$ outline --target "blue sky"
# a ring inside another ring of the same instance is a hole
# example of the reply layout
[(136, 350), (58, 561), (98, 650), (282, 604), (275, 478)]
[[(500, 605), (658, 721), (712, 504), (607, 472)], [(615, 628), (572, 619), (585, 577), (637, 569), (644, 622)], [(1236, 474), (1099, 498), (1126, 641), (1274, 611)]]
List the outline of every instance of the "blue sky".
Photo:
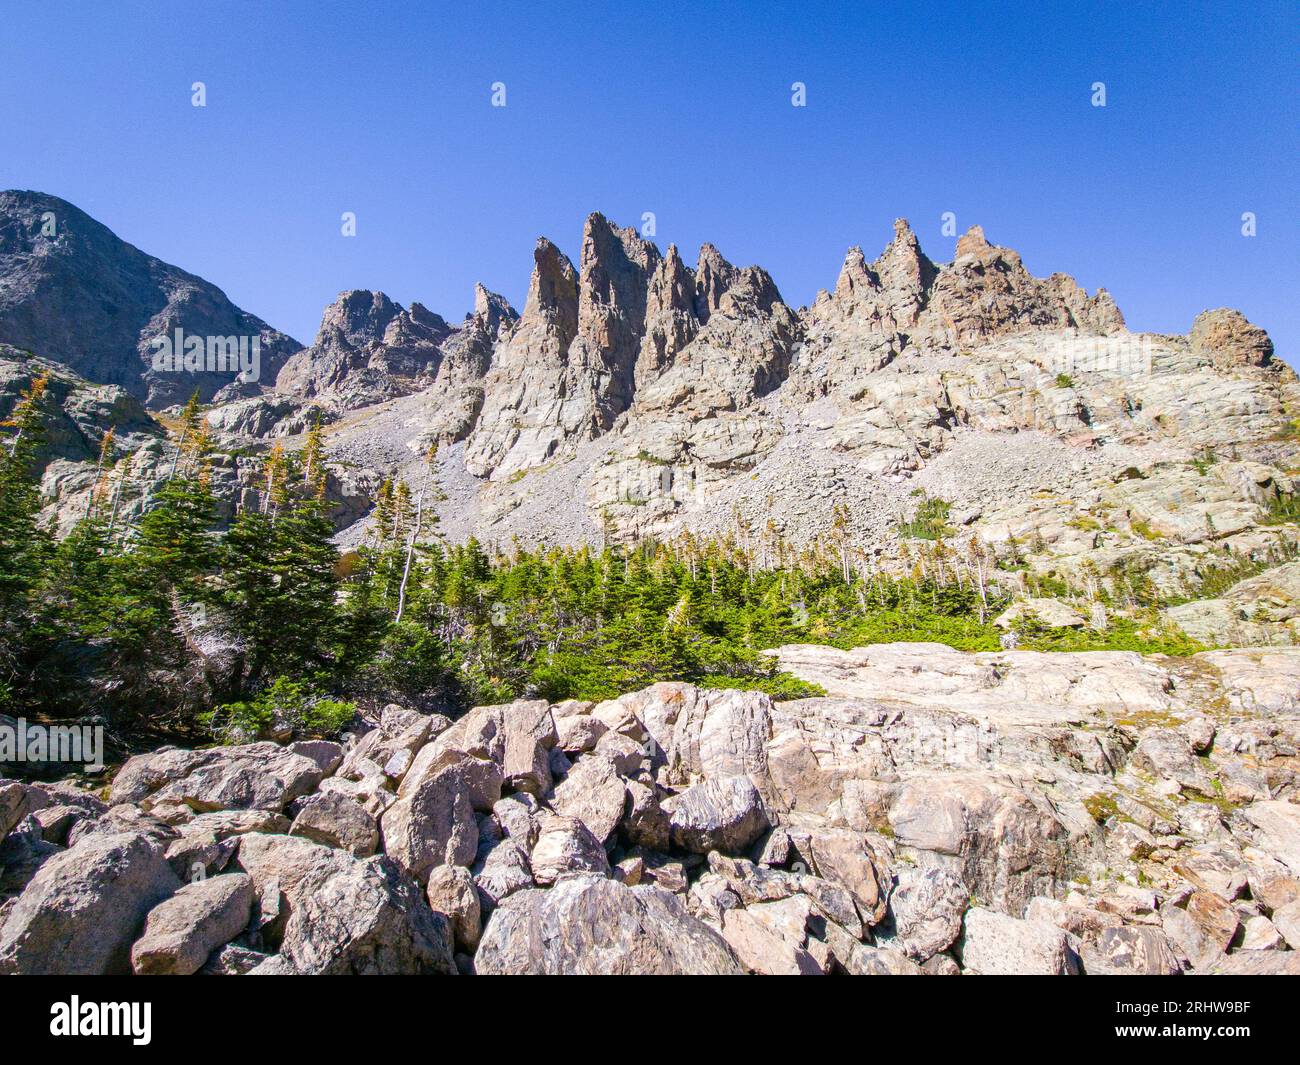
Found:
[[(219, 284), (237, 303), (306, 342), (314, 335), (322, 307), (344, 288), (379, 288), (404, 304), (416, 299), (453, 320), (469, 309), (476, 279), (522, 305), (536, 236), (546, 234), (576, 258), (584, 215), (595, 209), (626, 225), (654, 211), (660, 247), (676, 241), (690, 262), (706, 239), (736, 263), (764, 265), (796, 306), (833, 284), (846, 247), (859, 242), (871, 257), (890, 239), (892, 218), (908, 216), (932, 259), (951, 259), (955, 239), (940, 234), (944, 211), (1020, 252), (1033, 273), (1068, 272), (1087, 288), (1109, 287), (1133, 329), (1185, 332), (1201, 308), (1234, 305), (1271, 332), (1283, 357), (1300, 357), (1297, 62), (1300, 18), (1295, 3), (946, 5), (715, 3), (221, 3), (10, 2), (0, 43), (0, 187), (34, 188), (69, 199), (135, 245)], [(208, 107), (191, 107), (191, 82), (206, 82)], [(357, 213), (357, 237), (340, 236), (342, 212)], [(807, 84), (807, 107), (790, 106), (792, 82)], [(508, 106), (492, 108), (490, 85), (505, 82)], [(1107, 107), (1091, 107), (1092, 85), (1106, 83)], [(1257, 236), (1241, 236), (1241, 215), (1256, 214)]]

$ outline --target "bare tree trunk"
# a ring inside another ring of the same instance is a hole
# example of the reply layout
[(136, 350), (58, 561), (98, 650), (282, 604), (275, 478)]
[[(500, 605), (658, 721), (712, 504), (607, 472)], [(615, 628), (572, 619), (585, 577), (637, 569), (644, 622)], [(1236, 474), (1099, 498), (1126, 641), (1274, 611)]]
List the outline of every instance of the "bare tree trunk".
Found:
[(399, 588), (399, 601), (395, 620), (400, 623), (404, 609), (405, 596), (413, 557), (414, 548), (421, 529), (422, 519), (422, 502), (424, 493), (422, 489), (417, 497), (417, 510), (415, 524), (412, 530), (408, 544), (402, 579)]

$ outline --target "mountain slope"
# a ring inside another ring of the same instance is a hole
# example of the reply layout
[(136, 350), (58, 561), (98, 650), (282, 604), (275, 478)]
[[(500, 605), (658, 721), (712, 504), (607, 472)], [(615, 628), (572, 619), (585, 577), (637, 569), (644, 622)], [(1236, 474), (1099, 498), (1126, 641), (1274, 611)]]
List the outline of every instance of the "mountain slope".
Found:
[(234, 385), (234, 372), (154, 370), (154, 338), (173, 337), (178, 327), (187, 336), (205, 339), (210, 337), (237, 338), (258, 339), (260, 346), (259, 380), (271, 382), (285, 359), (300, 348), (297, 342), (232, 304), (222, 291), (202, 279), (141, 252), (65, 200), (37, 192), (9, 191), (0, 193), (0, 341), (63, 363), (94, 382), (119, 385), (154, 409), (185, 400), (196, 388), (206, 402), (224, 388), (226, 395), (258, 390), (256, 384)]

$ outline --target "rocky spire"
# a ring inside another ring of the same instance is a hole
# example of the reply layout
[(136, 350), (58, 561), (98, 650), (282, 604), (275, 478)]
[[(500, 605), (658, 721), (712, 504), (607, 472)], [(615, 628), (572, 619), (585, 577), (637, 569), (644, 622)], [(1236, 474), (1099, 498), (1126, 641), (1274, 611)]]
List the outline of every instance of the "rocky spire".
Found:
[(533, 327), (542, 327), (551, 333), (558, 349), (565, 353), (577, 333), (578, 317), (578, 295), (577, 274), (572, 264), (559, 248), (546, 238), (538, 238), (534, 253), (534, 265), (524, 311), (520, 321), (521, 331)]
[(658, 264), (650, 280), (646, 298), (646, 314), (643, 339), (636, 366), (636, 388), (641, 389), (672, 364), (678, 352), (696, 336), (701, 324), (695, 312), (695, 277), (682, 261), (676, 244), (669, 246), (667, 254)]
[(579, 290), (579, 313), (578, 336), (569, 357), (578, 390), (590, 389), (590, 431), (592, 435), (611, 426), (615, 418), (631, 404), (635, 386), (636, 365), (646, 323), (648, 287), (661, 259), (658, 249), (631, 228), (618, 228), (597, 212), (589, 216), (584, 227)]
[(846, 310), (854, 306), (861, 300), (879, 288), (879, 283), (868, 267), (860, 246), (853, 246), (848, 250), (834, 290), (834, 298)]
[(896, 329), (906, 329), (917, 321), (927, 301), (928, 291), (937, 273), (936, 267), (922, 252), (915, 234), (906, 220), (901, 218), (894, 221), (894, 238), (873, 266), (885, 293), (884, 310)]
[(559, 248), (546, 238), (539, 238), (534, 249), (534, 265), (524, 311), (508, 338), (497, 352), (495, 362), (484, 380), (482, 409), (465, 449), (466, 468), (477, 476), (504, 477), (544, 462), (569, 435), (572, 422), (581, 422), (582, 400), (574, 397), (568, 359), (579, 328), (579, 287), (577, 270)]
[(340, 294), (333, 303), (325, 308), (315, 342), (316, 346), (333, 342), (343, 342), (357, 347), (380, 340), (390, 322), (401, 312), (401, 308), (384, 293), (370, 290), (351, 290)]
[(476, 283), (474, 310), (467, 315), (461, 327), (454, 332), (443, 345), (443, 362), (438, 374), (437, 384), (447, 388), (456, 388), (481, 379), (488, 371), (496, 344), (500, 336), (509, 331), (518, 319), (518, 315), (504, 297), (492, 292), (480, 283)]
[(695, 314), (702, 323), (707, 322), (711, 314), (719, 307), (723, 293), (730, 287), (737, 275), (737, 269), (724, 258), (713, 244), (705, 243), (700, 249), (695, 276)]
[(955, 257), (959, 259), (969, 256), (981, 256), (994, 249), (987, 240), (981, 225), (976, 224), (970, 227), (967, 232), (958, 239), (955, 251)]
[(925, 329), (935, 341), (952, 346), (968, 346), (1001, 336), (1032, 330), (1075, 328), (1094, 333), (1111, 333), (1124, 329), (1123, 317), (1107, 292), (1091, 297), (1064, 273), (1036, 279), (1025, 267), (1018, 252), (988, 242), (981, 225), (974, 225), (957, 242), (955, 260), (940, 271), (931, 289)]
[(512, 324), (518, 320), (519, 315), (504, 297), (487, 289), (481, 282), (476, 282), (474, 308), (468, 317), (487, 333), (495, 338), (503, 322)]
[(441, 343), (453, 332), (443, 318), (416, 302), (407, 311), (381, 291), (353, 290), (342, 293), (326, 308), (313, 345), (288, 359), (275, 380), (276, 390), (306, 396), (326, 396), (346, 408), (360, 406), (414, 390), (420, 378), (427, 382), (437, 373), (442, 356)]
[(905, 219), (894, 221), (894, 237), (874, 263), (867, 263), (860, 247), (849, 248), (832, 296), (819, 298), (819, 309), (830, 299), (829, 312), (840, 317), (863, 322), (869, 331), (890, 334), (911, 329), (916, 323), (926, 303), (928, 289), (937, 272), (934, 265), (921, 251), (916, 237)]

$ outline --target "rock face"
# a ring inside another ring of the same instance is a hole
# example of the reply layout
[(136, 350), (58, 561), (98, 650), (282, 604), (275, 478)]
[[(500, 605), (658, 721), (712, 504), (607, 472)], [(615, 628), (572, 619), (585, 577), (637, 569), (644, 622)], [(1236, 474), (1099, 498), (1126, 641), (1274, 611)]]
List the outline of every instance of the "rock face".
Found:
[(328, 421), (342, 412), (423, 391), (438, 411), (431, 425), (424, 426), (422, 438), (429, 444), (460, 441), (470, 429), (482, 404), (482, 383), (499, 337), (509, 334), (519, 316), (503, 298), (478, 285), (474, 310), (456, 327), (416, 302), (404, 309), (381, 292), (355, 291), (343, 293), (325, 311), (314, 344), (287, 360), (275, 380), (276, 389), (303, 402), (311, 400), (331, 411)]
[(1293, 753), (1300, 747), (1300, 650), (1218, 650), (1183, 659), (1127, 653), (958, 652), (936, 644), (886, 644), (846, 650), (800, 645), (778, 649), (783, 667), (826, 688), (827, 696), (776, 703), (763, 694), (662, 683), (600, 703), (529, 700), (474, 708), (454, 722), (389, 705), (376, 728), (349, 745), (268, 743), (195, 751), (168, 747), (127, 761), (103, 801), (73, 786), (0, 780), (0, 970), (18, 972), (399, 973), (426, 972), (872, 974), (956, 973), (1149, 974), (1288, 971), (1300, 937), (1300, 801)]
[[(1296, 376), (1272, 355), (1266, 334), (1232, 311), (1205, 312), (1186, 337), (1131, 333), (1107, 293), (1087, 294), (1063, 273), (1035, 278), (1014, 251), (991, 243), (977, 226), (961, 238), (953, 263), (930, 261), (904, 220), (875, 261), (851, 248), (833, 288), (799, 311), (785, 304), (772, 278), (759, 267), (736, 267), (706, 244), (691, 268), (675, 246), (661, 252), (636, 233), (595, 214), (587, 220), (577, 266), (549, 240), (538, 241), (527, 305), (517, 323), (462, 331), (480, 338), (455, 389), (376, 369), (391, 388), (340, 400), (343, 406), (422, 389), (396, 401), (365, 408), (333, 440), (355, 460), (423, 478), (414, 458), (433, 440), (465, 443), (446, 453), (439, 475), (457, 490), (439, 514), (453, 535), (574, 543), (694, 534), (748, 536), (772, 522), (771, 536), (799, 545), (824, 538), (841, 512), (855, 546), (888, 559), (898, 550), (900, 522), (917, 507), (917, 493), (950, 501), (963, 529), (1000, 558), (1018, 552), (1033, 570), (1082, 577), (1087, 566), (1148, 565), (1166, 591), (1194, 587), (1205, 569), (1205, 550), (1284, 557), (1295, 536), (1269, 523), (1268, 508), (1291, 495), (1292, 439), (1285, 410), (1300, 399)], [(1068, 604), (1043, 605), (1050, 625), (1088, 621)], [(396, 435), (404, 446), (379, 448), (375, 440)]]
[(187, 337), (205, 338), (214, 337), (258, 338), (260, 346), (260, 382), (271, 383), (285, 360), (301, 346), (236, 306), (214, 285), (135, 249), (68, 202), (37, 192), (0, 192), (0, 341), (61, 362), (98, 384), (118, 386), (154, 408), (185, 401), (196, 388), (206, 401), (222, 390), (238, 392), (232, 372), (173, 372), (153, 369), (153, 340), (182, 329)]

